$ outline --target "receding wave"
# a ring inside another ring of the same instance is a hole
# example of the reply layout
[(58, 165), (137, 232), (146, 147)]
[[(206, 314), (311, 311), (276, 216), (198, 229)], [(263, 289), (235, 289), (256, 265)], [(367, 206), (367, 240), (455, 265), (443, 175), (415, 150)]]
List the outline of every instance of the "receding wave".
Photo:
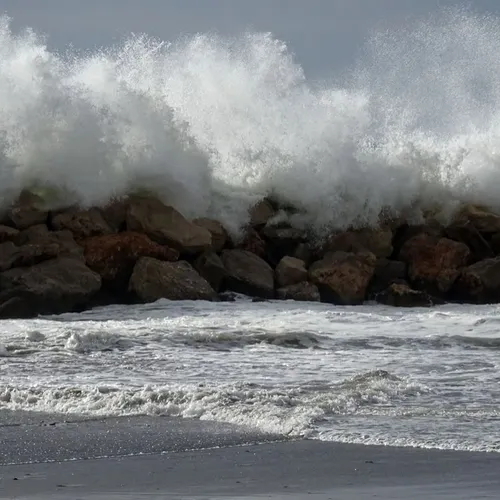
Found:
[(457, 335), (449, 335), (437, 336), (439, 335), (411, 337), (413, 336), (393, 336), (373, 335), (368, 337), (348, 339), (344, 338), (333, 343), (336, 347), (340, 347), (350, 349), (366, 349), (381, 350), (390, 347), (395, 348), (410, 349), (421, 348), (435, 350), (451, 349), (455, 348), (486, 349), (495, 350), (500, 348), (500, 337), (488, 337)]
[(158, 414), (219, 421), (259, 428), (262, 431), (294, 436), (308, 435), (313, 431), (315, 422), (329, 415), (355, 413), (360, 408), (383, 406), (398, 399), (413, 398), (428, 391), (426, 387), (381, 371), (374, 371), (336, 383), (311, 383), (298, 387), (268, 387), (247, 383), (232, 384), (218, 387), (202, 384), (179, 387), (155, 387), (149, 386), (135, 390), (109, 386), (79, 387), (26, 387), (0, 386), (0, 408), (22, 410), (94, 415), (117, 415)]
[(300, 349), (320, 347), (321, 343), (326, 337), (310, 332), (292, 332), (294, 331), (282, 332), (256, 331), (244, 332), (239, 330), (233, 331), (214, 328), (212, 332), (209, 328), (205, 328), (196, 332), (190, 332), (186, 334), (179, 333), (168, 336), (168, 341), (174, 344), (179, 344), (197, 347), (230, 348), (240, 348), (260, 344), (267, 344), (279, 347)]
[(500, 69), (497, 63), (500, 40), (500, 18), (454, 9), (393, 31), (377, 33), (368, 42), (353, 70), (336, 76), (335, 81), (309, 81), (285, 44), (270, 34), (249, 32), (228, 39), (207, 33), (172, 41), (157, 40), (144, 35), (131, 37), (119, 46), (104, 48), (89, 54), (51, 52), (40, 37), (29, 30), (15, 35), (6, 16), (0, 22), (0, 198), (5, 204), (25, 188), (36, 190), (54, 204), (76, 199), (83, 204), (103, 203), (112, 197), (136, 190), (153, 190), (188, 216), (209, 215), (223, 220), (232, 230), (244, 223), (249, 204), (268, 194), (298, 207), (294, 222), (319, 227), (374, 223), (380, 212), (419, 214), (421, 209), (436, 205), (450, 209), (457, 200), (480, 201), (498, 207), (498, 140), (500, 125)]

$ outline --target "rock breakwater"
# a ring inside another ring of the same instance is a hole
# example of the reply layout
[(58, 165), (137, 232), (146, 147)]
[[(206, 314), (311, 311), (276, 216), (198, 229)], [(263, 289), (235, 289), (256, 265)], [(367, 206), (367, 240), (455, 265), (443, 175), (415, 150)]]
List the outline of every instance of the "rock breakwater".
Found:
[(205, 218), (189, 220), (174, 208), (147, 194), (133, 195), (101, 207), (47, 210), (41, 198), (24, 191), (2, 216), (0, 227), (0, 318), (22, 318), (82, 310), (105, 304), (150, 302), (163, 298), (174, 300), (228, 300), (229, 292), (243, 293), (260, 300), (272, 299), (327, 302), (332, 304), (353, 305), (372, 300), (392, 306), (420, 307), (449, 302), (500, 303), (500, 215), (485, 207), (465, 205), (459, 208), (447, 224), (440, 223), (430, 215), (417, 225), (404, 220), (382, 220), (378, 227), (332, 231), (320, 240), (303, 228), (291, 227), (285, 213), (294, 208), (279, 206), (271, 200), (262, 200), (250, 210), (248, 223), (239, 236), (231, 235), (219, 221)]

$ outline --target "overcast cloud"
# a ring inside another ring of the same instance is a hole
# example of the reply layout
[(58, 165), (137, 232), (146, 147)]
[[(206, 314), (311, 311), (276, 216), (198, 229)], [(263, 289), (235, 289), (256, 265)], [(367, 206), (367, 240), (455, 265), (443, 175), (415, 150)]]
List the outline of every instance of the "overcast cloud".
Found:
[[(167, 40), (175, 39), (181, 34), (212, 31), (228, 34), (234, 34), (248, 29), (273, 32), (275, 36), (287, 42), (290, 48), (308, 72), (318, 73), (350, 63), (354, 55), (368, 35), (370, 30), (403, 23), (406, 18), (431, 13), (441, 6), (465, 4), (456, 0), (44, 0), (0, 0), (0, 12), (11, 15), (14, 29), (29, 26), (47, 35), (49, 46), (59, 49), (71, 44), (80, 49), (87, 49), (116, 42), (131, 32), (143, 32)], [(475, 0), (469, 3), (475, 11), (500, 13), (500, 0)]]

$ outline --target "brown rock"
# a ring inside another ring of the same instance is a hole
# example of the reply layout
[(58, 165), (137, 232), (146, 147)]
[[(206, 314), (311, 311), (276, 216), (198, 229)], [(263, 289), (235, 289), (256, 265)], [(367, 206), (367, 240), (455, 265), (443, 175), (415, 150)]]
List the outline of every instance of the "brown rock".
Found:
[(226, 270), (220, 257), (214, 251), (210, 251), (204, 253), (195, 260), (194, 267), (198, 272), (212, 287), (217, 293), (221, 288), (222, 284), (227, 274)]
[(412, 289), (406, 284), (401, 284), (393, 283), (384, 291), (378, 294), (376, 298), (379, 303), (396, 307), (429, 307), (437, 303), (442, 303), (442, 301), (432, 298), (430, 295), (423, 291), (419, 291)]
[(227, 288), (238, 293), (265, 298), (274, 298), (274, 274), (272, 268), (263, 259), (252, 253), (244, 250), (236, 249), (234, 250), (225, 250), (222, 254), (222, 260), (227, 273)]
[(470, 250), (466, 245), (446, 238), (436, 238), (428, 234), (422, 233), (407, 241), (403, 246), (400, 253), (400, 259), (409, 265), (408, 275), (413, 285), (420, 289), (424, 289), (434, 294), (445, 293), (449, 291), (459, 273), (459, 269), (466, 265), (470, 257)]
[(472, 258), (474, 262), (489, 258), (494, 257), (494, 252), (490, 245), (476, 228), (470, 221), (460, 224), (455, 224), (445, 228), (446, 236), (451, 239), (466, 244), (470, 249), (472, 254)]
[(460, 275), (454, 285), (453, 292), (455, 298), (469, 302), (484, 303), (496, 303), (500, 301), (500, 257), (495, 257), (478, 262), (461, 270)]
[(226, 230), (223, 225), (219, 222), (213, 219), (205, 218), (199, 218), (194, 220), (193, 219), (193, 223), (207, 230), (211, 233), (212, 237), (212, 249), (217, 253), (221, 251), (225, 247), (228, 240), (228, 234)]
[(308, 274), (304, 261), (288, 256), (284, 256), (281, 260), (275, 270), (276, 285), (281, 288), (296, 284), (307, 280)]
[(277, 213), (270, 201), (266, 199), (264, 199), (255, 204), (249, 211), (250, 215), (250, 225), (253, 227), (263, 226)]
[(377, 257), (389, 257), (393, 251), (392, 241), (393, 235), (392, 230), (388, 228), (372, 229), (366, 228), (364, 229), (347, 231), (333, 234), (328, 239), (324, 248), (325, 251), (339, 251), (357, 253), (361, 251), (368, 251), (372, 253)]
[(179, 251), (155, 243), (144, 234), (132, 232), (122, 232), (122, 233), (92, 237), (83, 241), (85, 259), (87, 266), (99, 274), (106, 285), (123, 291), (125, 289), (135, 264), (140, 257), (150, 257), (165, 261), (174, 261), (178, 259)]
[(84, 265), (81, 260), (64, 257), (46, 261), (27, 268), (9, 270), (0, 274), (0, 317), (4, 318), (21, 317), (31, 317), (41, 314), (56, 314), (82, 309), (100, 289), (101, 281), (99, 276)]
[(416, 236), (422, 234), (426, 234), (435, 238), (438, 239), (446, 236), (442, 225), (434, 223), (435, 224), (430, 224), (410, 225), (404, 224), (397, 229), (394, 233), (393, 240), (393, 255), (399, 255), (403, 246), (407, 241)]
[(3, 243), (9, 241), (13, 241), (19, 232), (17, 229), (9, 227), (9, 226), (0, 225), (0, 243)]
[(280, 288), (276, 292), (277, 299), (286, 300), (320, 302), (320, 294), (319, 290), (317, 286), (306, 281)]
[(140, 257), (135, 266), (129, 284), (129, 291), (136, 295), (141, 302), (153, 302), (162, 298), (173, 300), (205, 300), (212, 301), (217, 300), (217, 295), (207, 281), (199, 275), (187, 261), (169, 262), (164, 262), (148, 257)]
[(93, 236), (97, 236), (111, 234), (113, 231), (109, 225), (105, 220), (101, 212), (97, 208), (92, 208), (88, 210), (72, 210), (59, 213), (52, 218), (51, 224), (55, 230), (70, 230), (76, 240), (82, 240)]
[(266, 244), (260, 236), (258, 232), (251, 228), (247, 228), (243, 239), (238, 243), (237, 248), (243, 250), (248, 251), (255, 254), (262, 258), (266, 257)]
[(127, 230), (145, 233), (153, 240), (159, 243), (168, 245), (185, 254), (197, 254), (209, 249), (212, 244), (212, 237), (210, 231), (189, 221), (173, 208), (165, 205), (156, 199), (138, 197), (131, 200), (127, 214)]
[(17, 229), (22, 230), (37, 224), (46, 224), (48, 216), (48, 211), (44, 209), (44, 202), (42, 198), (37, 195), (24, 190), (13, 205), (7, 212), (7, 218)]
[(375, 256), (369, 252), (356, 254), (343, 252), (335, 252), (326, 258), (313, 264), (309, 270), (309, 279), (318, 286), (323, 301), (339, 304), (360, 304), (365, 300), (368, 287), (374, 273), (376, 262)]
[(495, 233), (500, 232), (500, 216), (486, 208), (475, 205), (466, 205), (455, 215), (454, 224), (465, 224), (469, 221), (480, 233)]
[(369, 287), (371, 296), (382, 291), (389, 287), (393, 282), (400, 282), (406, 279), (407, 266), (404, 262), (391, 260), (384, 258), (382, 258), (377, 260), (374, 274)]

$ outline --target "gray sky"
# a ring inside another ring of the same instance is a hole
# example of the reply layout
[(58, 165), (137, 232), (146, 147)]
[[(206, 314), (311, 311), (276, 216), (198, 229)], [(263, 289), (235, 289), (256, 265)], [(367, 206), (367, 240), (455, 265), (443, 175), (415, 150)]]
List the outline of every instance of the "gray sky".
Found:
[[(121, 39), (131, 32), (144, 32), (170, 41), (182, 34), (211, 31), (233, 34), (248, 29), (273, 32), (275, 36), (285, 41), (308, 72), (319, 74), (351, 63), (354, 55), (372, 29), (403, 24), (407, 17), (423, 15), (435, 11), (439, 6), (465, 4), (457, 0), (43, 0), (0, 0), (0, 12), (12, 16), (14, 29), (29, 26), (47, 35), (49, 46), (62, 49), (69, 44), (81, 49), (87, 49), (101, 45), (108, 45)], [(469, 4), (478, 12), (486, 11), (500, 14), (500, 0), (469, 0)]]

